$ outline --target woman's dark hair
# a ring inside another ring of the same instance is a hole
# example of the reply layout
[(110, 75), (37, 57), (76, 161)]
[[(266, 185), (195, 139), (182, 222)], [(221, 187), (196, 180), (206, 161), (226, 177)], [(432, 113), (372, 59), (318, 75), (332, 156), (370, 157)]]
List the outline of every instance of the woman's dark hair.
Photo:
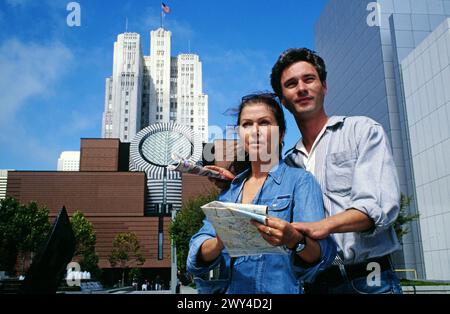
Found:
[(240, 126), (240, 119), (242, 111), (246, 106), (256, 103), (263, 103), (267, 105), (272, 111), (277, 122), (279, 129), (279, 133), (281, 137), (285, 133), (286, 129), (286, 123), (284, 113), (282, 107), (277, 100), (277, 96), (273, 93), (263, 92), (259, 92), (261, 93), (256, 93), (247, 95), (243, 97), (238, 108), (237, 113), (238, 116), (237, 121), (237, 125)]
[[(261, 92), (257, 93), (251, 94), (242, 97), (240, 104), (237, 108), (230, 109), (226, 111), (226, 114), (237, 115), (237, 126), (239, 126), (241, 114), (243, 109), (247, 106), (256, 103), (263, 103), (267, 105), (272, 111), (277, 122), (279, 128), (279, 132), (280, 138), (286, 131), (286, 123), (282, 107), (279, 102), (277, 97), (274, 93), (266, 92)], [(235, 160), (229, 165), (228, 169), (236, 175), (242, 172), (251, 167), (248, 153), (242, 151), (238, 151)], [(279, 158), (282, 159), (282, 148), (284, 143), (281, 141), (279, 149)], [(239, 156), (243, 156), (244, 158), (242, 161)]]
[(271, 78), (271, 85), (276, 95), (281, 99), (283, 98), (281, 83), (281, 77), (284, 70), (288, 67), (295, 63), (302, 61), (307, 62), (314, 66), (317, 72), (318, 72), (319, 78), (323, 84), (326, 80), (327, 75), (325, 62), (316, 52), (306, 48), (291, 48), (284, 51), (280, 56), (275, 64), (272, 69)]
[[(262, 103), (266, 104), (268, 108), (270, 108), (274, 115), (276, 121), (279, 128), (279, 134), (280, 138), (285, 134), (286, 130), (286, 123), (284, 113), (282, 107), (279, 103), (277, 97), (274, 93), (262, 92), (247, 95), (242, 98), (239, 106), (237, 110), (237, 125), (240, 126), (240, 120), (243, 109), (249, 105), (257, 103)], [(279, 150), (279, 158), (282, 159), (282, 150), (284, 142), (281, 140)]]

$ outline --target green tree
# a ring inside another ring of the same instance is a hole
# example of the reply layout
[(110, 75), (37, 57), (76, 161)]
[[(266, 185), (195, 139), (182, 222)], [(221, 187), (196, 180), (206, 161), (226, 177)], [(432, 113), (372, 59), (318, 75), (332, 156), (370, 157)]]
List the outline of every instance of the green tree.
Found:
[(22, 205), (14, 198), (8, 197), (0, 201), (0, 268), (4, 269), (14, 275), (16, 271), (15, 267), (18, 256), (22, 257), (22, 274), (25, 271), (24, 266), (25, 259), (28, 254), (33, 255), (44, 242), (46, 240), (50, 227), (49, 219), (48, 215), (49, 211), (46, 207), (39, 207), (35, 202), (31, 202), (27, 205)]
[(15, 266), (17, 258), (18, 252), (17, 246), (16, 244), (18, 240), (16, 236), (14, 222), (16, 221), (15, 216), (19, 210), (20, 204), (13, 198), (8, 197), (0, 201), (0, 269), (6, 271), (11, 274), (15, 274)]
[(143, 277), (143, 276), (142, 272), (140, 268), (132, 268), (129, 273), (129, 280), (131, 280), (133, 282), (140, 282)]
[(80, 266), (83, 271), (88, 271), (91, 273), (92, 277), (98, 279), (100, 276), (100, 270), (98, 266), (99, 258), (95, 252), (96, 238), (96, 234), (92, 224), (80, 211), (76, 211), (73, 215), (71, 219), (71, 223), (75, 238), (76, 242), (76, 247), (74, 255), (75, 258), (78, 259)]
[(177, 255), (177, 264), (178, 268), (183, 275), (186, 271), (186, 261), (189, 250), (189, 242), (192, 236), (201, 228), (203, 220), (205, 216), (200, 207), (212, 201), (216, 200), (218, 194), (214, 191), (207, 195), (191, 199), (184, 204), (181, 211), (176, 216), (169, 226), (169, 233), (176, 247)]
[(131, 232), (121, 233), (116, 236), (113, 242), (113, 246), (112, 251), (108, 258), (109, 262), (113, 268), (117, 265), (122, 269), (122, 286), (124, 285), (125, 273), (126, 269), (133, 265), (140, 265), (144, 264), (145, 260), (140, 249), (140, 244), (136, 234)]
[(400, 209), (399, 214), (394, 224), (394, 228), (396, 233), (399, 240), (402, 241), (403, 236), (407, 234), (409, 232), (409, 228), (406, 225), (416, 219), (420, 216), (419, 214), (411, 215), (408, 212), (408, 208), (410, 204), (411, 200), (411, 197), (407, 197), (402, 192), (401, 196), (400, 205)]

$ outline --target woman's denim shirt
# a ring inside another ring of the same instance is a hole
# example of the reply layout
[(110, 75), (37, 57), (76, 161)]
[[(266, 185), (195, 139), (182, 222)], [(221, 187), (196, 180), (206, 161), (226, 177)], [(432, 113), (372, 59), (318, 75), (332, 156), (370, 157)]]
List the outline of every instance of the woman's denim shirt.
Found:
[[(292, 293), (296, 294), (302, 292), (300, 281), (311, 282), (319, 272), (328, 267), (334, 260), (336, 253), (336, 246), (331, 237), (318, 241), (321, 251), (320, 262), (310, 267), (306, 266), (301, 260), (292, 253), (288, 254), (269, 254), (237, 257), (233, 264), (231, 278), (226, 289), (225, 293), (236, 294), (276, 293), (283, 294)], [(255, 197), (253, 204), (267, 205), (269, 216), (276, 217), (291, 222), (301, 221), (306, 222), (318, 221), (325, 218), (321, 189), (311, 174), (302, 169), (289, 167), (282, 160), (278, 165), (272, 168), (263, 186)], [(206, 264), (196, 260), (199, 250), (204, 241), (215, 237), (216, 233), (212, 225), (205, 218), (203, 227), (192, 237), (187, 262), (187, 270), (196, 277), (206, 274), (220, 264), (222, 279), (230, 279), (230, 257), (225, 248), (215, 261)], [(240, 203), (244, 183), (250, 173), (250, 169), (237, 176), (232, 182), (229, 188), (221, 193), (218, 199), (219, 201)], [(214, 283), (200, 280), (202, 284), (199, 288), (199, 293), (213, 293)]]

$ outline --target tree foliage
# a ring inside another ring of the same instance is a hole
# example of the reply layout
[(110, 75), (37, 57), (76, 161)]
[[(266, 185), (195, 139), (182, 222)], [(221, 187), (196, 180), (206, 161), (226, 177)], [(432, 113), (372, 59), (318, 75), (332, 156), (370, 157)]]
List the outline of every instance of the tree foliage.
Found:
[(22, 256), (24, 261), (26, 254), (35, 253), (39, 247), (43, 245), (47, 237), (50, 227), (49, 219), (48, 215), (49, 211), (46, 207), (39, 207), (34, 201), (26, 205), (22, 205), (14, 198), (8, 197), (0, 201), (0, 268), (7, 271), (12, 274), (15, 274), (15, 267), (18, 256)]
[(129, 273), (129, 279), (135, 282), (140, 282), (142, 280), (143, 276), (142, 272), (140, 268), (132, 268)]
[(95, 251), (96, 239), (96, 234), (92, 224), (80, 211), (76, 211), (71, 218), (71, 223), (75, 238), (76, 242), (76, 246), (74, 256), (78, 261), (82, 270), (85, 271), (89, 271), (94, 278), (98, 279), (100, 276), (100, 270), (98, 266), (99, 259)]
[(201, 228), (204, 217), (204, 213), (201, 209), (201, 206), (217, 199), (217, 192), (211, 192), (209, 195), (197, 197), (186, 202), (183, 206), (181, 211), (177, 214), (175, 218), (169, 226), (169, 233), (176, 247), (177, 253), (177, 266), (181, 273), (186, 273), (186, 261), (189, 250), (189, 243), (192, 236)]
[(144, 265), (145, 259), (141, 251), (139, 241), (135, 233), (128, 232), (126, 233), (121, 233), (116, 236), (113, 242), (113, 247), (108, 259), (112, 267), (116, 267), (117, 264), (122, 270), (122, 286), (124, 282), (124, 278), (125, 270), (131, 266), (140, 265)]
[(411, 197), (407, 197), (402, 192), (401, 196), (400, 205), (400, 209), (399, 214), (394, 224), (394, 228), (398, 238), (401, 242), (403, 236), (407, 234), (409, 232), (409, 228), (406, 225), (418, 218), (419, 218), (420, 214), (411, 215), (409, 214), (408, 209), (409, 205), (411, 201)]

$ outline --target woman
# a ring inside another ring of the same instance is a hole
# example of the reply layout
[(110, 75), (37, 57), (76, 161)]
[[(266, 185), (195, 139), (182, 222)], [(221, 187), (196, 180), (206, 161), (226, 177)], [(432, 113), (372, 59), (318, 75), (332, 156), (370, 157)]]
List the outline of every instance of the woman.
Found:
[[(255, 293), (302, 293), (300, 281), (312, 281), (316, 274), (331, 264), (336, 254), (336, 246), (330, 237), (318, 241), (305, 237), (293, 228), (289, 222), (304, 221), (317, 221), (324, 218), (321, 190), (312, 175), (299, 168), (291, 168), (279, 159), (286, 127), (282, 109), (273, 94), (255, 94), (244, 97), (239, 107), (238, 116), (239, 135), (250, 162), (250, 168), (236, 176), (228, 189), (221, 193), (219, 201), (249, 204), (268, 205), (269, 220), (267, 226), (253, 222), (263, 238), (272, 245), (285, 246), (290, 254), (267, 254), (255, 256), (243, 256), (231, 259), (226, 249), (210, 223), (205, 218), (203, 227), (191, 239), (187, 265), (188, 271), (197, 277), (210, 271), (221, 264), (221, 273), (226, 275), (222, 292), (233, 294)], [(206, 282), (198, 282), (201, 293)]]

